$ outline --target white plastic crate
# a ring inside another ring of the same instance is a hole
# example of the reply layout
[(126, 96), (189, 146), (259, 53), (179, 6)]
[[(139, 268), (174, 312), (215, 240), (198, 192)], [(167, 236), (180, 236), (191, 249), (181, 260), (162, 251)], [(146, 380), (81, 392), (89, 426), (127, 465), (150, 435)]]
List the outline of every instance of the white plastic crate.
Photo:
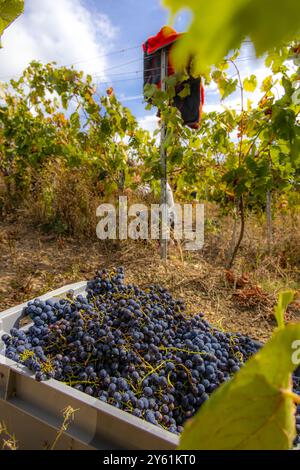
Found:
[[(9, 333), (12, 327), (18, 328), (23, 309), (27, 302), (0, 313), (0, 421), (4, 421), (10, 431), (15, 434), (20, 449), (40, 449), (52, 444), (63, 421), (63, 410), (69, 406), (76, 410), (74, 422), (70, 424), (67, 431), (58, 442), (57, 449), (91, 450), (102, 449), (112, 450), (119, 449), (171, 450), (176, 448), (178, 444), (177, 436), (134, 416), (53, 379), (43, 382), (37, 382), (32, 372), (25, 367), (3, 356), (4, 346), (1, 338), (4, 333)], [(86, 281), (69, 285), (41, 296), (41, 300), (64, 297), (71, 288), (77, 296), (86, 292)]]

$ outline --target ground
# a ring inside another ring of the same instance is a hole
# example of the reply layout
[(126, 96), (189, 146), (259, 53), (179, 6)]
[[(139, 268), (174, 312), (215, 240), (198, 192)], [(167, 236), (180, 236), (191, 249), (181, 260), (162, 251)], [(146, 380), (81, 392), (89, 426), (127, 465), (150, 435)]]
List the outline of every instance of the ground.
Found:
[[(20, 222), (17, 218), (0, 222), (0, 311), (4, 310), (59, 287), (75, 282), (90, 279), (98, 268), (124, 265), (126, 276), (126, 281), (135, 283), (141, 287), (151, 284), (158, 284), (168, 288), (175, 297), (184, 299), (190, 313), (203, 312), (210, 323), (227, 331), (238, 331), (263, 341), (267, 339), (276, 325), (273, 313), (274, 303), (276, 298), (275, 293), (265, 292), (256, 282), (249, 280), (248, 276), (237, 277), (231, 272), (225, 272), (224, 267), (207, 255), (207, 251), (194, 253), (184, 253), (176, 246), (170, 247), (170, 259), (166, 266), (160, 261), (158, 244), (154, 243), (133, 242), (122, 244), (110, 242), (106, 244), (95, 239), (83, 240), (44, 233), (41, 229)], [(300, 320), (300, 303), (296, 301), (288, 311), (287, 320)]]

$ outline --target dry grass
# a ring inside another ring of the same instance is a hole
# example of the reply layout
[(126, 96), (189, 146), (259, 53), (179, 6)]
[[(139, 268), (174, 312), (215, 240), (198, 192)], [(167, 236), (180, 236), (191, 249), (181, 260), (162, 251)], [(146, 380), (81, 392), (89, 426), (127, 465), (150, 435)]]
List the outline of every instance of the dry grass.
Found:
[(0, 214), (6, 215), (13, 210), (32, 222), (33, 224), (43, 226), (45, 231), (54, 232), (58, 234), (68, 234), (73, 236), (85, 238), (94, 234), (94, 229), (97, 222), (96, 215), (96, 209), (101, 202), (102, 188), (96, 174), (90, 174), (90, 169), (83, 167), (81, 169), (65, 167), (62, 161), (50, 159), (38, 173), (31, 171), (25, 179), (26, 185), (21, 192), (12, 185), (10, 191), (1, 179), (0, 174)]
[(75, 417), (75, 413), (80, 410), (78, 409), (73, 409), (70, 405), (63, 410), (63, 421), (61, 426), (57, 433), (56, 437), (52, 444), (50, 446), (46, 445), (44, 450), (55, 450), (59, 441), (64, 433), (67, 432), (68, 429), (71, 424), (74, 421)]
[(16, 439), (14, 435), (10, 433), (5, 423), (4, 422), (0, 422), (0, 445), (3, 451), (4, 450), (9, 450), (14, 451), (18, 448)]
[[(45, 443), (44, 450), (55, 450), (60, 440), (64, 433), (66, 433), (75, 418), (75, 413), (80, 409), (73, 409), (70, 405), (62, 411), (63, 415), (63, 421), (60, 427), (52, 444)], [(14, 451), (18, 450), (18, 443), (14, 435), (10, 433), (5, 423), (0, 421), (0, 445), (3, 450), (9, 450)]]

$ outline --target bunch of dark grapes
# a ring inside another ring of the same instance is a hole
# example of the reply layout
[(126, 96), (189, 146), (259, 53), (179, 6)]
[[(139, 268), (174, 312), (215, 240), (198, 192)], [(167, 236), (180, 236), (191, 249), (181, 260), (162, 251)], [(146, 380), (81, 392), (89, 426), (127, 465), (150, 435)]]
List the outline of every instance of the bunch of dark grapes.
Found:
[[(205, 321), (202, 314), (191, 316), (185, 313), (185, 304), (180, 300), (174, 300), (166, 289), (156, 286), (143, 290), (134, 285), (124, 283), (124, 272), (122, 268), (97, 272), (95, 278), (87, 284), (87, 297), (70, 292), (66, 299), (29, 302), (23, 314), (31, 317), (33, 324), (26, 330), (12, 328), (11, 335), (4, 335), (3, 340), (6, 346), (6, 356), (25, 365), (34, 372), (37, 380), (41, 381), (54, 378), (105, 402), (174, 433), (180, 433), (186, 420), (192, 417), (213, 391), (240, 369), (245, 361), (260, 349), (260, 344), (240, 334), (226, 333), (215, 328)], [(294, 376), (295, 392), (300, 391), (300, 379)], [(300, 435), (300, 412), (297, 416), (297, 430)]]

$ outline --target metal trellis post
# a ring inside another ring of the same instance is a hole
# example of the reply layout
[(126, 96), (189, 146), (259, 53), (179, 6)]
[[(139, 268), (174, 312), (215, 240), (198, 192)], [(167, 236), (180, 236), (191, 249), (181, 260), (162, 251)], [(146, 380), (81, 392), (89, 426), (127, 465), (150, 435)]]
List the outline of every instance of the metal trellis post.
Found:
[[(161, 173), (162, 174), (161, 181), (161, 214), (160, 221), (161, 219), (160, 236), (161, 258), (165, 263), (167, 261), (168, 251), (168, 246), (167, 229), (168, 221), (167, 198), (167, 166), (166, 151), (164, 146), (166, 134), (166, 128), (165, 123), (163, 117), (161, 117), (161, 134), (160, 151)], [(165, 80), (167, 76), (168, 66), (168, 55), (167, 48), (162, 48), (161, 53), (161, 88), (164, 93), (166, 90), (166, 82)]]

